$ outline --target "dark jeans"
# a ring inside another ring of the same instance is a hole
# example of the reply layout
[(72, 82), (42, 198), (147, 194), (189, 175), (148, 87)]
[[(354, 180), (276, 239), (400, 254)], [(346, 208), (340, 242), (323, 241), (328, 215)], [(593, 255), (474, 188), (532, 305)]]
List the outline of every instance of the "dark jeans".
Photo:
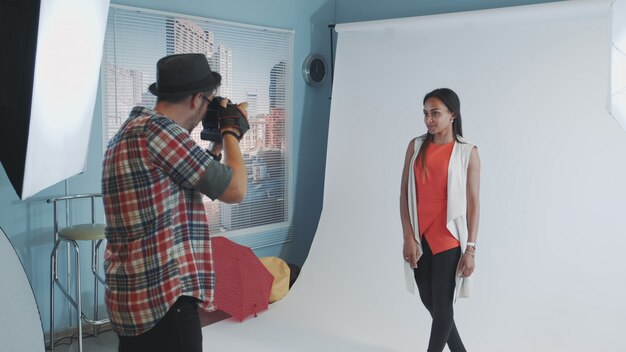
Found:
[(421, 300), (433, 319), (428, 348), (428, 352), (442, 352), (447, 342), (450, 352), (466, 352), (454, 322), (453, 305), (453, 300), (455, 285), (455, 277), (460, 256), (460, 246), (433, 255), (425, 237), (422, 237), (422, 245), (423, 253), (418, 262), (418, 266), (414, 273)]
[(118, 336), (119, 340), (118, 352), (138, 352), (142, 351), (157, 352), (202, 352), (202, 339), (201, 326), (196, 299), (192, 297), (181, 296), (162, 319), (155, 327), (144, 333), (136, 336)]

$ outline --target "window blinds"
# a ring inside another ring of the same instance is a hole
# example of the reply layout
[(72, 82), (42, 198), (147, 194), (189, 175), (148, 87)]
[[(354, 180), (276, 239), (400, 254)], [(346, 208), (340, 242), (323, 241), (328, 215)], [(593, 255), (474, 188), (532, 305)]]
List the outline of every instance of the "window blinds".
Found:
[[(178, 14), (147, 10), (115, 5), (110, 9), (105, 40), (102, 68), (102, 95), (105, 146), (117, 131), (135, 105), (153, 107), (157, 98), (146, 89), (155, 81), (156, 62), (163, 56), (184, 53), (204, 53), (212, 69), (222, 74), (222, 84), (217, 94), (235, 102), (248, 101), (250, 129), (241, 142), (249, 180), (247, 196), (241, 204), (230, 205), (204, 198), (212, 235), (241, 236), (239, 242), (255, 247), (283, 242), (289, 238), (289, 135), (288, 122), (290, 117), (293, 35), (293, 31), (246, 25)], [(209, 143), (200, 139), (201, 124), (191, 134), (201, 147), (207, 147)]]

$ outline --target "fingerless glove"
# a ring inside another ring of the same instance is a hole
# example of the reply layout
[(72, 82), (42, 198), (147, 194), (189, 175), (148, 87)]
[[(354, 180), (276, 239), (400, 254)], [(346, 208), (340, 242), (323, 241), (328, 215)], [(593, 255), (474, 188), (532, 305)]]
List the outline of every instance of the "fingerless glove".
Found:
[(218, 109), (218, 113), (220, 129), (221, 134), (224, 135), (225, 132), (230, 131), (235, 132), (233, 133), (240, 141), (244, 135), (249, 129), (249, 124), (246, 117), (240, 111), (235, 104), (228, 104), (226, 108), (221, 107)]

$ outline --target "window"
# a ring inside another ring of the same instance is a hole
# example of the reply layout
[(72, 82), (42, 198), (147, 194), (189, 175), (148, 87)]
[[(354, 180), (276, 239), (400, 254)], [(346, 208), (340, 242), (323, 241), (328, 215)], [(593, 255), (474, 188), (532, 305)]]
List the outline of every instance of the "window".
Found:
[[(157, 98), (146, 89), (155, 81), (156, 62), (163, 56), (182, 53), (205, 53), (212, 69), (222, 74), (222, 85), (217, 94), (235, 102), (248, 101), (250, 129), (241, 142), (249, 178), (248, 193), (242, 204), (230, 205), (204, 198), (212, 236), (223, 235), (254, 248), (285, 242), (290, 239), (290, 215), (289, 130), (287, 126), (290, 116), (293, 38), (293, 31), (253, 26), (164, 12), (112, 5), (109, 14), (105, 39), (102, 69), (102, 93), (104, 142), (105, 146), (126, 119), (132, 107), (138, 105), (153, 107)], [(201, 125), (192, 132), (192, 137), (205, 148), (209, 142), (200, 140)]]

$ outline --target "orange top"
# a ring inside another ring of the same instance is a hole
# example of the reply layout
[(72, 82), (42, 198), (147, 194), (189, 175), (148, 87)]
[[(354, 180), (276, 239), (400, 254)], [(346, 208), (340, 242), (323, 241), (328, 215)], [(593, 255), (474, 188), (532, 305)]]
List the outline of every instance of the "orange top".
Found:
[(417, 198), (420, 239), (425, 235), (433, 254), (436, 254), (455, 247), (459, 246), (460, 242), (451, 234), (446, 225), (447, 221), (447, 195), (448, 167), (453, 147), (455, 142), (439, 145), (431, 142), (426, 151), (426, 164), (427, 174), (424, 174), (421, 163), (421, 158), (417, 158), (414, 167), (417, 189)]

